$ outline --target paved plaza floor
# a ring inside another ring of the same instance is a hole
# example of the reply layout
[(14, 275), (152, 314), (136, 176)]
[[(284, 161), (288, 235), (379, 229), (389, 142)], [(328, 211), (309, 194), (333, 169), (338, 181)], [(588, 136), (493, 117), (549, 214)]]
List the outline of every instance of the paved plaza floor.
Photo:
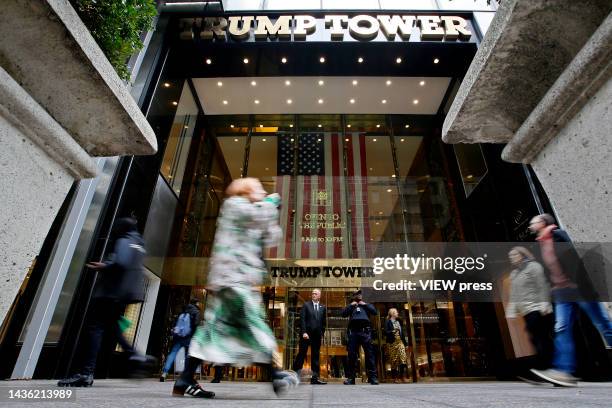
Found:
[(20, 406), (43, 407), (143, 407), (147, 408), (168, 407), (253, 407), (257, 408), (280, 407), (300, 408), (305, 407), (386, 407), (451, 408), (480, 407), (484, 408), (505, 407), (527, 408), (534, 407), (562, 408), (567, 407), (595, 407), (612, 408), (612, 383), (582, 383), (576, 388), (558, 388), (550, 386), (535, 386), (518, 382), (466, 382), (368, 385), (364, 384), (345, 386), (337, 383), (317, 386), (301, 385), (284, 397), (278, 398), (273, 394), (270, 383), (227, 382), (219, 384), (202, 384), (217, 394), (214, 400), (194, 399), (189, 397), (179, 398), (171, 397), (172, 382), (161, 383), (151, 380), (96, 380), (92, 388), (73, 388), (76, 398), (71, 401), (41, 401), (31, 404), (7, 399), (9, 390), (28, 388), (33, 389), (56, 389), (54, 381), (0, 381), (0, 407)]

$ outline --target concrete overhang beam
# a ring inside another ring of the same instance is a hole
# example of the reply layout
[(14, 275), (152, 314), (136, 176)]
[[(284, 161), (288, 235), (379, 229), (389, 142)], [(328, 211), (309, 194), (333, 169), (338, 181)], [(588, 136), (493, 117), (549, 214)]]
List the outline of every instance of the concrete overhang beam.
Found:
[(1, 3), (0, 12), (0, 64), (67, 132), (88, 153), (93, 156), (142, 155), (154, 154), (157, 150), (156, 138), (153, 130), (107, 59), (68, 1), (58, 0), (10, 0)]
[(610, 0), (509, 0), (502, 3), (465, 77), (443, 125), (442, 139), (448, 143), (509, 143), (548, 91), (608, 15), (612, 7)]

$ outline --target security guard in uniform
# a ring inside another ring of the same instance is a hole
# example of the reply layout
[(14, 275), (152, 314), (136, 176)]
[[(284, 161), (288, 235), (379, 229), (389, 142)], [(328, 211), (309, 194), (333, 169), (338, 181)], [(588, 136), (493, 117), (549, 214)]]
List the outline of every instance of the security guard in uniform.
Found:
[(346, 368), (346, 375), (347, 379), (344, 382), (345, 385), (355, 385), (355, 367), (357, 362), (359, 346), (362, 346), (364, 350), (369, 383), (375, 386), (379, 384), (376, 371), (374, 354), (371, 336), (372, 332), (370, 320), (370, 316), (378, 315), (376, 309), (370, 304), (363, 302), (361, 289), (353, 292), (353, 300), (342, 312), (342, 317), (349, 317), (348, 334), (348, 365)]

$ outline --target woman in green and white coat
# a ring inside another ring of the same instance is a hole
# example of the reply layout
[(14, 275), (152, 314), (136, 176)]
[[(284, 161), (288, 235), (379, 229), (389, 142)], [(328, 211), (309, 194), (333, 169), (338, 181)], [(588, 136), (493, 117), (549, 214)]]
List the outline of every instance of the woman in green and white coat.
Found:
[(205, 314), (205, 324), (196, 329), (189, 347), (189, 359), (185, 370), (173, 388), (173, 395), (191, 395), (195, 397), (212, 398), (215, 394), (203, 390), (193, 377), (196, 368), (203, 360), (219, 365), (248, 366), (258, 364), (268, 366), (272, 371), (274, 391), (278, 394), (299, 382), (296, 373), (287, 371), (281, 373), (272, 366), (273, 357), (278, 347), (272, 331), (266, 323), (261, 292), (255, 287), (261, 285), (267, 271), (262, 257), (264, 248), (275, 246), (283, 235), (278, 222), (278, 209), (281, 197), (277, 194), (267, 195), (258, 179), (250, 178), (233, 180), (226, 192), (228, 197), (221, 207), (212, 253), (207, 288), (213, 297)]

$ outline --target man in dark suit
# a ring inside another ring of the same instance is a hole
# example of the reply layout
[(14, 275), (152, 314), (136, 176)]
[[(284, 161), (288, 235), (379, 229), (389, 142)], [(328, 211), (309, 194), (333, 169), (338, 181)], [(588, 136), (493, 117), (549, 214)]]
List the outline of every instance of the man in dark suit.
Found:
[(320, 370), (319, 362), (321, 341), (323, 337), (326, 327), (326, 308), (320, 302), (321, 291), (318, 289), (312, 289), (311, 300), (304, 303), (301, 312), (301, 326), (299, 350), (293, 365), (293, 370), (298, 372), (302, 369), (309, 345), (311, 348), (311, 363), (312, 371), (311, 384), (327, 384), (319, 378)]

